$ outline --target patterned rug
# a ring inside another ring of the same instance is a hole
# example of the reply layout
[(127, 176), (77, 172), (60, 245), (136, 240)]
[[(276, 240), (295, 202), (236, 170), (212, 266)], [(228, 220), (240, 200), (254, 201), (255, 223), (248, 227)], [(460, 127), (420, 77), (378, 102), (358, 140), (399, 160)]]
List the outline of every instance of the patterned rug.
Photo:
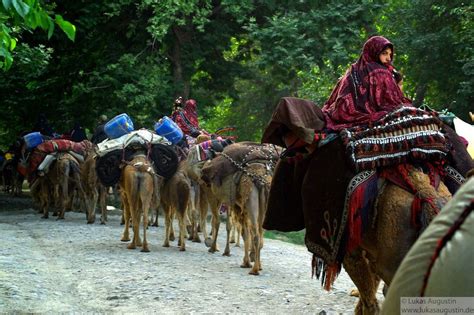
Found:
[(428, 112), (412, 107), (401, 107), (400, 109), (388, 114), (369, 128), (360, 126), (341, 131), (341, 136), (345, 145), (351, 164), (357, 172), (364, 170), (374, 169), (378, 167), (396, 165), (406, 163), (414, 163), (424, 161), (435, 161), (445, 159), (448, 149), (445, 137), (441, 129), (443, 125), (434, 112)]

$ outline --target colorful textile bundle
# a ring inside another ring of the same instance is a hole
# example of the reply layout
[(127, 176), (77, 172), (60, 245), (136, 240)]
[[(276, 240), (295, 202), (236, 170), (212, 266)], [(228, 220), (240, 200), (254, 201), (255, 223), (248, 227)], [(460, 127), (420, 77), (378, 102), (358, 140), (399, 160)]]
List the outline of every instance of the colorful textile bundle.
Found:
[(448, 150), (445, 137), (441, 130), (442, 122), (436, 117), (434, 113), (428, 112), (412, 107), (402, 107), (387, 115), (375, 123), (371, 128), (361, 127), (355, 127), (341, 131), (341, 135), (351, 162), (356, 171), (374, 169), (378, 167), (395, 165), (410, 162), (443, 160), (446, 156)]
[(46, 155), (57, 152), (67, 152), (71, 151), (83, 156), (87, 150), (91, 148), (92, 145), (89, 141), (75, 142), (69, 140), (61, 139), (56, 139), (50, 140), (44, 142), (39, 145), (33, 150), (29, 159), (28, 171), (27, 172), (29, 175), (29, 179), (30, 183), (35, 178), (34, 174), (40, 164), (44, 159)]

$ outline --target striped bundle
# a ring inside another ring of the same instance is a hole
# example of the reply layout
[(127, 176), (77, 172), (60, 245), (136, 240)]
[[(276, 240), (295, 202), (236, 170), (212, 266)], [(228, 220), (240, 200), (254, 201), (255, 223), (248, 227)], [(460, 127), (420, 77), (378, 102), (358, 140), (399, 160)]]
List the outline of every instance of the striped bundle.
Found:
[(347, 150), (351, 163), (357, 172), (364, 170), (374, 169), (378, 167), (395, 165), (403, 163), (440, 160), (445, 158), (448, 151), (445, 137), (441, 129), (442, 123), (434, 113), (428, 112), (412, 107), (402, 107), (388, 114), (368, 128), (365, 126), (359, 126), (341, 131), (341, 136)]

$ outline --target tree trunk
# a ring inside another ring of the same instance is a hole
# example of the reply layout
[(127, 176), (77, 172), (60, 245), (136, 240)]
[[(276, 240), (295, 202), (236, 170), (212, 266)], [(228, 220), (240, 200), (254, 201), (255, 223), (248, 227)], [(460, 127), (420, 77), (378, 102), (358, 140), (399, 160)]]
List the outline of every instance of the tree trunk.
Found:
[(415, 91), (415, 98), (413, 102), (413, 106), (418, 107), (422, 105), (427, 91), (427, 85), (425, 84), (421, 84), (419, 85), (418, 85)]
[(172, 50), (172, 54), (170, 59), (172, 63), (173, 69), (173, 80), (175, 88), (175, 97), (179, 95), (183, 97), (184, 99), (188, 99), (190, 94), (190, 79), (185, 78), (185, 74), (183, 72), (183, 68), (181, 56), (182, 56), (182, 47), (185, 42), (189, 41), (189, 37), (186, 31), (178, 27), (173, 27), (174, 38)]

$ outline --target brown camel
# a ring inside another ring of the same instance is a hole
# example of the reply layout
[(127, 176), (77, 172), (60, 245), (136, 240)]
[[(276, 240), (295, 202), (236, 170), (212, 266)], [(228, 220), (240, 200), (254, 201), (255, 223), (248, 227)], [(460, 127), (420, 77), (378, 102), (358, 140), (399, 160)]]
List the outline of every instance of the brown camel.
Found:
[[(252, 268), (249, 274), (258, 275), (262, 269), (260, 257), (260, 251), (263, 246), (263, 231), (262, 224), (264, 219), (271, 178), (268, 174), (268, 169), (266, 165), (262, 163), (254, 163), (246, 165), (244, 172), (238, 171), (223, 178), (222, 185), (218, 185), (214, 182), (210, 183), (211, 191), (220, 204), (224, 203), (229, 205), (229, 210), (239, 223), (243, 231), (245, 251), (243, 261), (241, 267), (246, 268)], [(226, 247), (224, 251), (223, 255), (230, 256), (230, 240), (231, 224), (228, 219), (228, 224), (226, 225), (227, 235)], [(218, 230), (218, 223), (215, 227), (213, 224), (212, 244), (209, 251), (215, 250)], [(217, 166), (212, 161), (204, 166), (203, 173), (212, 172), (212, 168)], [(254, 262), (253, 267), (250, 263), (251, 257)]]
[(97, 176), (96, 169), (96, 160), (97, 156), (92, 152), (90, 151), (81, 167), (81, 179), (84, 192), (84, 201), (86, 208), (87, 223), (90, 224), (94, 223), (96, 218), (96, 209), (97, 201), (99, 204), (99, 208), (101, 212), (101, 224), (105, 224), (107, 220), (107, 212), (106, 205), (107, 189), (100, 181)]
[[(343, 266), (359, 290), (360, 298), (355, 310), (355, 314), (375, 314), (380, 310), (375, 295), (381, 278), (387, 286), (389, 286), (402, 260), (419, 235), (419, 231), (411, 225), (411, 209), (414, 195), (395, 185), (388, 183), (379, 195), (376, 211), (377, 215), (374, 226), (365, 235), (360, 246), (353, 252), (345, 256)], [(416, 187), (422, 187), (419, 193), (428, 198), (432, 198), (442, 202), (439, 206), (440, 208), (451, 199), (451, 194), (442, 182), (437, 190), (432, 187), (428, 175), (416, 170), (409, 174)], [(435, 209), (426, 206), (427, 218), (430, 222), (436, 214)]]
[(179, 224), (179, 237), (178, 246), (180, 246), (180, 251), (185, 251), (186, 223), (188, 220), (188, 209), (190, 202), (191, 188), (191, 184), (185, 173), (186, 163), (183, 161), (179, 164), (178, 169), (174, 175), (164, 183), (161, 194), (161, 199), (163, 206), (165, 217), (166, 232), (165, 233), (164, 247), (169, 247), (170, 236), (174, 217), (176, 214)]
[[(154, 192), (154, 178), (156, 175), (150, 162), (145, 155), (138, 151), (130, 162), (126, 163), (122, 171), (121, 177), (119, 182), (120, 190), (124, 208), (124, 231), (121, 241), (130, 241), (129, 232), (129, 223), (131, 219), (133, 230), (133, 237), (132, 242), (128, 245), (127, 249), (134, 249), (142, 246), (142, 252), (149, 252), (148, 243), (146, 237), (146, 232), (148, 225), (148, 213)], [(143, 216), (143, 243), (140, 238), (140, 223)]]
[(42, 176), (38, 177), (31, 187), (32, 191), (32, 194), (37, 195), (33, 198), (39, 201), (40, 209), (43, 213), (42, 218), (49, 218), (49, 208), (52, 203), (59, 211), (55, 211), (54, 215), (58, 214), (58, 219), (64, 219), (65, 211), (70, 205), (72, 201), (73, 191), (77, 189), (82, 200), (83, 194), (83, 190), (80, 178), (80, 164), (73, 156), (66, 152), (62, 152), (57, 155), (57, 159), (51, 166), (49, 172)]
[(206, 221), (209, 208), (212, 212), (212, 219), (214, 223), (218, 223), (219, 221), (218, 213), (219, 207), (218, 201), (213, 197), (212, 193), (206, 183), (202, 181), (201, 177), (202, 173), (202, 169), (206, 161), (199, 161), (198, 156), (198, 151), (192, 148), (187, 156), (185, 169), (187, 177), (190, 179), (191, 187), (190, 205), (192, 210), (191, 213), (191, 234), (193, 242), (201, 242), (198, 232), (198, 230), (202, 231), (204, 240), (206, 241), (206, 245), (208, 245), (210, 240), (207, 231), (207, 223)]

